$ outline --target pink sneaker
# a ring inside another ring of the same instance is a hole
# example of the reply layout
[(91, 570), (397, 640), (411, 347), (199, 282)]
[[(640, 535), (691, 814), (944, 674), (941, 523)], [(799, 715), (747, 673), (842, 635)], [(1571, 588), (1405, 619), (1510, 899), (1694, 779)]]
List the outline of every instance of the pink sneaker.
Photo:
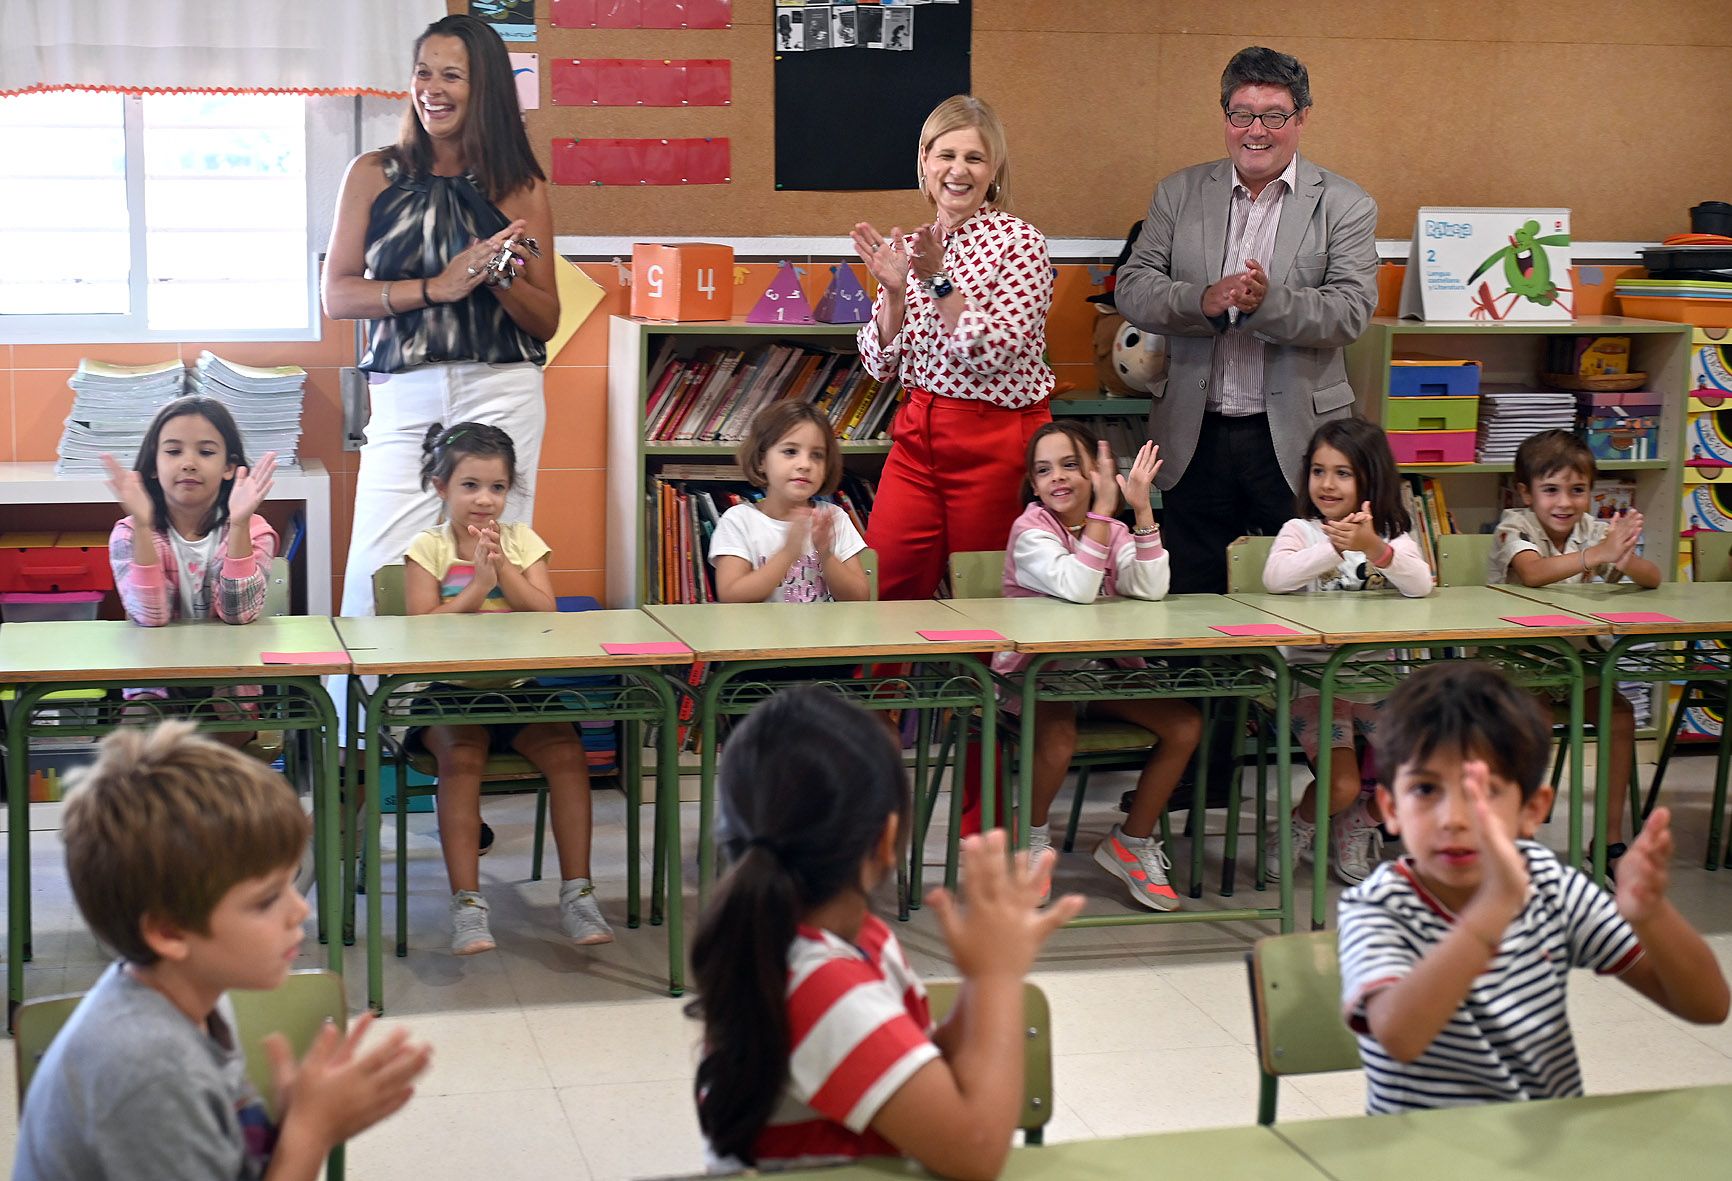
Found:
[(1179, 896), (1169, 883), (1167, 873), (1172, 866), (1161, 841), (1126, 842), (1119, 826), (1115, 824), (1108, 837), (1095, 848), (1094, 858), (1099, 865), (1122, 880), (1127, 885), (1132, 899), (1140, 905), (1158, 911), (1173, 911), (1180, 908)]

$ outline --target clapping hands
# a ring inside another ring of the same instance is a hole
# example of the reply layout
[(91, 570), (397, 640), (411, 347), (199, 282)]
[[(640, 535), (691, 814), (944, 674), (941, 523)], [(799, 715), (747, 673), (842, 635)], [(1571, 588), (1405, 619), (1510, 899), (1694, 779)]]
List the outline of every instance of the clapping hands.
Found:
[(1617, 864), (1616, 903), (1620, 914), (1633, 925), (1642, 923), (1651, 918), (1664, 901), (1669, 887), (1669, 864), (1675, 848), (1669, 825), (1669, 808), (1659, 807), (1644, 821), (1640, 832)]
[(274, 450), (265, 454), (253, 468), (242, 466), (236, 469), (229, 495), (228, 506), (230, 521), (242, 522), (250, 519), (267, 497), (273, 485), (277, 454)]
[(484, 594), (491, 591), (499, 583), (499, 572), (504, 560), (497, 521), (490, 521), (485, 527), (469, 526), (468, 531), (475, 540), (472, 585), (477, 586)]
[(1369, 502), (1362, 502), (1359, 509), (1336, 521), (1324, 520), (1321, 525), (1333, 548), (1339, 553), (1354, 551), (1370, 555), (1380, 550), (1383, 540), (1376, 530)]
[(906, 292), (907, 280), (912, 260), (899, 227), (893, 227), (887, 238), (870, 225), (864, 222), (857, 224), (850, 235), (857, 253), (877, 282), (899, 298)]
[(1117, 462), (1110, 445), (1106, 440), (1099, 440), (1096, 457), (1090, 471), (1090, 481), (1092, 489), (1092, 512), (1110, 516), (1118, 507), (1118, 491), (1120, 480), (1117, 469)]
[(101, 459), (108, 474), (106, 484), (118, 503), (139, 527), (149, 528), (154, 525), (154, 506), (141, 473), (135, 470), (123, 468), (111, 454), (103, 453)]
[(1643, 515), (1632, 507), (1613, 518), (1606, 538), (1595, 547), (1600, 553), (1599, 563), (1607, 563), (1621, 571), (1634, 554), (1640, 542), (1644, 525)]
[(1233, 309), (1245, 314), (1255, 311), (1266, 296), (1269, 284), (1267, 273), (1257, 260), (1247, 258), (1244, 270), (1227, 274), (1205, 289), (1201, 301), (1203, 313), (1211, 317), (1221, 316)]
[(1155, 478), (1163, 465), (1158, 456), (1158, 447), (1150, 440), (1144, 444), (1133, 459), (1129, 475), (1117, 475), (1117, 484), (1126, 502), (1134, 508), (1150, 505)]
[(1006, 857), (1006, 834), (1000, 829), (964, 838), (961, 849), (963, 895), (960, 901), (942, 888), (931, 891), (926, 900), (935, 913), (959, 974), (968, 980), (992, 976), (1021, 980), (1050, 934), (1081, 911), (1084, 899), (1079, 894), (1067, 894), (1042, 909), (1039, 901), (1047, 889), (1053, 858), (1045, 859), (1041, 870), (1030, 869), (1028, 852), (1019, 852), (1014, 859)]

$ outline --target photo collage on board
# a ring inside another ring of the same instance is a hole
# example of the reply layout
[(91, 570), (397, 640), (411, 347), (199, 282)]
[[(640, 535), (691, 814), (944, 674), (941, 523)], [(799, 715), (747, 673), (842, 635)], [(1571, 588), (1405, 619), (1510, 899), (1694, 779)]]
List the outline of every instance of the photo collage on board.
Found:
[(882, 0), (876, 3), (841, 4), (811, 3), (806, 0), (776, 0), (774, 35), (776, 52), (807, 52), (831, 49), (860, 49), (910, 51), (914, 48), (916, 9), (927, 4), (956, 3), (960, 0)]

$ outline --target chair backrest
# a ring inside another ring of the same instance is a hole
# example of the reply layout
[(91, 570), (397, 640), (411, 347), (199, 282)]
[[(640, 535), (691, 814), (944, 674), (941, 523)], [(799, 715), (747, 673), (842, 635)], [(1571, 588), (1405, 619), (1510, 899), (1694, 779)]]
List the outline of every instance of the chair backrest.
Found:
[[(261, 1047), (265, 1035), (276, 1031), (286, 1036), (298, 1060), (327, 1020), (345, 1028), (347, 1009), (342, 977), (326, 970), (291, 972), (279, 988), (266, 992), (234, 991), (230, 995), (235, 1010), (237, 1042), (244, 1055), (249, 1079), (274, 1114), (276, 1110), (275, 1087), (268, 1058)], [(15, 1016), (15, 1053), (18, 1101), (21, 1110), (28, 1087), (52, 1041), (84, 997), (81, 993), (30, 1000), (19, 1007)]]
[(1486, 585), (1489, 561), (1495, 541), (1495, 534), (1452, 534), (1441, 534), (1437, 540), (1437, 582), (1439, 587), (1474, 586)]
[(1357, 1040), (1341, 1018), (1341, 984), (1336, 931), (1328, 930), (1263, 937), (1248, 954), (1253, 1021), (1263, 1085), (1258, 1122), (1271, 1125), (1275, 1115), (1275, 1080), (1282, 1076), (1361, 1069)]
[[(1025, 1034), (1024, 1080), (1024, 1101), (1018, 1124), (1030, 1143), (1039, 1143), (1041, 1131), (1050, 1119), (1053, 1110), (1051, 1031), (1050, 1008), (1046, 997), (1037, 985), (1025, 982), (1023, 986), (1023, 1014)], [(955, 980), (925, 983), (934, 1023), (942, 1023), (954, 1006), (961, 986)]]
[(1732, 532), (1716, 532), (1698, 531), (1691, 536), (1692, 566), (1692, 582), (1720, 582), (1732, 580)]
[(877, 551), (871, 548), (865, 548), (858, 553), (862, 568), (868, 579), (868, 597), (870, 601), (877, 601), (879, 596), (879, 563)]
[(378, 616), (401, 616), (407, 614), (403, 563), (395, 563), (378, 568), (373, 575), (374, 605), (374, 614)]
[(1270, 537), (1245, 535), (1233, 540), (1227, 547), (1228, 593), (1260, 593), (1264, 591), (1263, 572), (1274, 539)]
[(291, 599), (290, 568), (287, 559), (278, 555), (273, 560), (267, 575), (267, 593), (264, 613), (265, 617), (285, 617), (291, 614)]
[(1005, 551), (1001, 549), (988, 551), (964, 551), (952, 553), (949, 558), (951, 594), (956, 599), (1002, 597)]

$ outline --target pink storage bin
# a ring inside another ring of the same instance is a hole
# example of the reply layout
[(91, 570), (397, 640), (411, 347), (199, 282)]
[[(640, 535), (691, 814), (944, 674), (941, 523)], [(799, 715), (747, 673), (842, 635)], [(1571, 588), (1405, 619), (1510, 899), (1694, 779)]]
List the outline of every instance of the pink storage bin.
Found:
[(1387, 434), (1397, 465), (1440, 465), (1472, 463), (1475, 459), (1476, 434), (1474, 430), (1459, 431), (1392, 431)]

